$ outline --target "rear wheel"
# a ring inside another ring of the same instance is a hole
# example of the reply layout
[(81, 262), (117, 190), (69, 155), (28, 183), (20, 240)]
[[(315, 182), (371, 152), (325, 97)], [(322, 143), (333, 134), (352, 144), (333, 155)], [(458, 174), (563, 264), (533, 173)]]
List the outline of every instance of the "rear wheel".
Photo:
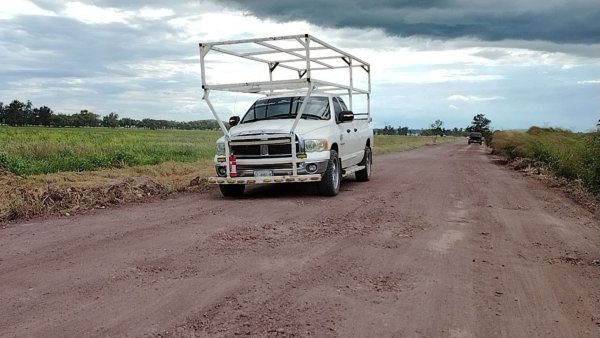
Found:
[(365, 149), (364, 154), (363, 160), (358, 164), (361, 166), (365, 166), (365, 168), (356, 172), (355, 174), (357, 181), (369, 181), (370, 179), (371, 174), (372, 158), (372, 153), (371, 148), (367, 146)]
[(244, 194), (245, 186), (244, 184), (228, 185), (230, 184), (222, 184), (220, 185), (219, 186), (220, 190), (223, 196), (228, 197), (238, 197)]
[(318, 184), (318, 190), (320, 195), (327, 196), (334, 196), (338, 194), (340, 186), (341, 180), (341, 170), (338, 156), (337, 151), (331, 150), (327, 168), (321, 180)]

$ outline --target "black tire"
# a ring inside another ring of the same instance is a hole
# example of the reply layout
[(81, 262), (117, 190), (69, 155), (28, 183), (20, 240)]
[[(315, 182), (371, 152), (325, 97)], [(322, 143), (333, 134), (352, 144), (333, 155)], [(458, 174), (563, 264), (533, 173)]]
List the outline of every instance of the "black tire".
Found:
[(367, 146), (365, 149), (365, 151), (363, 159), (358, 165), (365, 166), (365, 169), (360, 170), (355, 173), (356, 179), (358, 181), (363, 181), (361, 182), (369, 181), (370, 179), (371, 174), (372, 158), (372, 153), (371, 148)]
[(326, 171), (323, 175), (322, 180), (318, 184), (318, 190), (320, 195), (325, 196), (336, 196), (339, 192), (339, 190), (342, 178), (341, 174), (341, 170), (338, 156), (337, 151), (331, 149), (330, 154), (330, 159), (328, 163)]
[(245, 189), (245, 185), (243, 184), (234, 184), (236, 185), (230, 184), (220, 184), (219, 187), (221, 192), (224, 197), (238, 197), (243, 195)]

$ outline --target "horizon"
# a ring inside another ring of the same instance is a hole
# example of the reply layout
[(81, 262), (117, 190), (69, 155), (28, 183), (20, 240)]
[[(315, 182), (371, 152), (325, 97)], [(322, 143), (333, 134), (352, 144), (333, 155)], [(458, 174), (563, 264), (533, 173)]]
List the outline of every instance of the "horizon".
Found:
[[(33, 108), (40, 108), (45, 106), (51, 109), (54, 115), (71, 115), (78, 114), (85, 111), (87, 112), (96, 114), (99, 120), (112, 113), (118, 114), (118, 120), (125, 119), (130, 119), (140, 121), (145, 119), (158, 120), (179, 123), (187, 123), (201, 121), (215, 121), (214, 117), (194, 120), (170, 120), (159, 118), (144, 117), (138, 118), (134, 118), (130, 116), (124, 115), (114, 111), (104, 114), (97, 113), (84, 108), (72, 113), (54, 111), (52, 108), (45, 105), (41, 105), (37, 106), (29, 100), (25, 100), (24, 103), (31, 102)], [(598, 126), (593, 127), (588, 130), (578, 131), (558, 126), (550, 126), (532, 125), (522, 128), (497, 129), (493, 127), (493, 120), (491, 126), (491, 131), (510, 131), (525, 132), (531, 128), (560, 129), (576, 133), (589, 133), (598, 131)], [(407, 127), (409, 131), (420, 131), (429, 130), (428, 126), (419, 127), (403, 125), (395, 125), (387, 123), (372, 128), (375, 130), (380, 130), (386, 127), (392, 127), (397, 130), (400, 127)], [(441, 129), (451, 131), (456, 128), (464, 131), (470, 125), (464, 126), (446, 126), (445, 121), (441, 120), (444, 124)], [(38, 125), (25, 125), (20, 127), (35, 127)], [(0, 100), (1, 103), (6, 107), (8, 103)], [(18, 99), (14, 99), (7, 102), (9, 103)], [(222, 121), (227, 123), (227, 118)], [(600, 119), (596, 122), (600, 124)], [(101, 128), (105, 126), (97, 126)]]

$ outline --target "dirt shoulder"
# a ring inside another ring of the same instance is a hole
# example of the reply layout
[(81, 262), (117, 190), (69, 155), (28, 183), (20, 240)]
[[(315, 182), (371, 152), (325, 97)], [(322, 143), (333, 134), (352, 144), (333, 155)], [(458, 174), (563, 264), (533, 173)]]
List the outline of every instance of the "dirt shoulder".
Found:
[(168, 162), (157, 165), (83, 172), (70, 172), (20, 177), (6, 171), (0, 171), (0, 223), (20, 219), (48, 215), (74, 215), (93, 209), (103, 209), (111, 206), (135, 202), (149, 201), (159, 197), (165, 197), (176, 192), (195, 192), (207, 189), (205, 178), (212, 174), (212, 164), (208, 161), (190, 163)]
[(226, 337), (241, 334), (255, 336), (351, 336), (546, 337), (597, 336), (599, 332), (599, 224), (594, 215), (538, 181), (493, 163), (481, 146), (454, 143), (376, 157), (372, 182), (345, 181), (337, 198), (319, 198), (307, 184), (254, 188), (242, 200), (222, 199), (217, 189), (108, 210), (94, 210), (84, 215), (16, 223), (0, 232), (0, 336), (197, 336)]

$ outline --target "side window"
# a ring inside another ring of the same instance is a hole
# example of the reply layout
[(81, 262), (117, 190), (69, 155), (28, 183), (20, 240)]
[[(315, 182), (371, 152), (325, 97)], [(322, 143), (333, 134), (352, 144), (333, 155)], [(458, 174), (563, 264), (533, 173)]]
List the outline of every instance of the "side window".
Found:
[(339, 102), (343, 111), (347, 111), (348, 109), (344, 102), (341, 98), (337, 98), (339, 99)]
[(339, 102), (338, 103), (338, 99), (334, 97), (333, 100), (334, 112), (336, 120), (337, 121), (339, 122), (339, 117), (342, 110), (343, 110)]

